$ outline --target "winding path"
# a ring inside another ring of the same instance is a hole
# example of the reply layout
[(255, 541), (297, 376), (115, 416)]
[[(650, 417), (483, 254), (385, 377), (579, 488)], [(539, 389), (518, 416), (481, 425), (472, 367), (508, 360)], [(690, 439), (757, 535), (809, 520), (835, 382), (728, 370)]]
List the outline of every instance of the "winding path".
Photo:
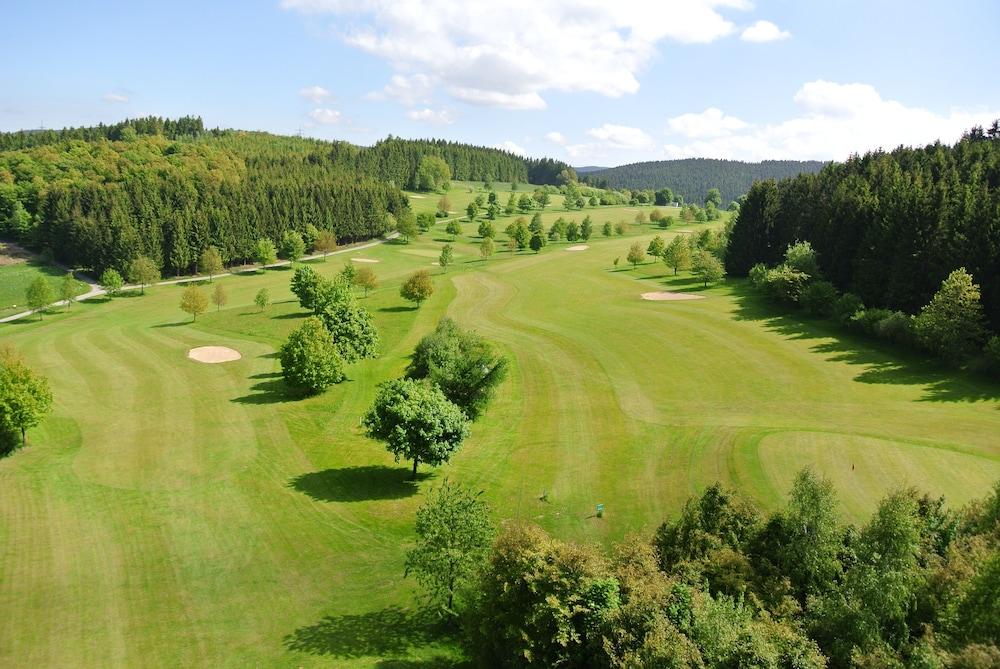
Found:
[[(399, 232), (392, 232), (384, 237), (372, 242), (344, 247), (327, 254), (314, 254), (302, 257), (299, 261), (316, 259), (370, 248), (387, 242), (399, 237)], [(78, 302), (103, 295), (107, 292), (100, 287), (94, 279), (81, 273), (78, 278), (89, 286), (90, 290), (72, 299)], [(161, 281), (149, 285), (172, 285), (204, 280), (207, 276), (201, 275), (196, 275), (188, 277)], [(33, 309), (8, 316), (0, 319), (0, 323), (6, 323), (26, 317), (36, 313), (38, 309)], [(254, 265), (253, 267), (215, 274), (214, 277), (222, 277), (242, 273), (255, 272), (262, 268)], [(263, 266), (263, 269), (289, 265), (292, 261), (282, 260), (277, 262)], [(54, 307), (67, 305), (67, 300), (60, 300), (45, 306), (44, 310)], [(121, 290), (135, 289), (141, 287), (137, 285), (125, 285)]]

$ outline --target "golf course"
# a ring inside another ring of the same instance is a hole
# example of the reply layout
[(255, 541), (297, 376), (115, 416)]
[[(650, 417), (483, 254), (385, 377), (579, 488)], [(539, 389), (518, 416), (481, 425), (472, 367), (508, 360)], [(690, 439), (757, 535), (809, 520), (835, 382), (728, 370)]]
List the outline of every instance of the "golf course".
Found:
[[(12, 344), (51, 385), (54, 410), (28, 434), (28, 447), (0, 461), (0, 609), (10, 612), (0, 630), (0, 666), (445, 667), (461, 655), (456, 641), (435, 632), (418, 612), (414, 580), (404, 578), (404, 556), (413, 539), (414, 514), (429, 490), (448, 478), (482, 491), (498, 520), (529, 520), (560, 539), (606, 546), (633, 533), (650, 534), (663, 520), (676, 517), (685, 501), (715, 481), (741, 492), (765, 511), (782, 506), (796, 473), (808, 465), (835, 484), (843, 522), (863, 522), (886, 493), (905, 485), (945, 498), (953, 509), (987, 493), (1000, 476), (1000, 385), (809, 318), (777, 310), (740, 278), (709, 286), (652, 258), (634, 268), (624, 259), (632, 242), (694, 234), (714, 223), (633, 224), (638, 207), (621, 206), (566, 212), (557, 197), (542, 220), (594, 218), (595, 235), (587, 242), (549, 242), (540, 252), (507, 250), (500, 231), (494, 256), (481, 259), (476, 224), (462, 219), (462, 234), (452, 240), (442, 220), (408, 244), (400, 238), (303, 262), (328, 278), (350, 263), (374, 269), (379, 286), (358, 300), (371, 312), (382, 339), (378, 357), (347, 366), (347, 380), (318, 395), (301, 399), (286, 393), (276, 350), (308, 315), (289, 290), (289, 267), (216, 277), (228, 293), (228, 304), (192, 319), (177, 307), (184, 285), (161, 285), (52, 310), (44, 319), (26, 318), (0, 325), (0, 341)], [(488, 410), (447, 466), (422, 466), (417, 481), (358, 425), (381, 382), (401, 375), (417, 342), (445, 316), (491, 340), (510, 362), (509, 372)], [(418, 268), (432, 271), (434, 294), (417, 308), (400, 297), (399, 285)], [(188, 358), (189, 350), (207, 345), (234, 349), (240, 359), (211, 365)], [(449, 195), (457, 219), (472, 196), (469, 184), (454, 184)], [(414, 212), (434, 211), (437, 196), (410, 195)], [(601, 224), (630, 222), (624, 235), (603, 236)], [(435, 266), (443, 245), (456, 251), (452, 266)], [(661, 290), (702, 299), (642, 299)], [(253, 298), (267, 287), (273, 304), (260, 310)]]

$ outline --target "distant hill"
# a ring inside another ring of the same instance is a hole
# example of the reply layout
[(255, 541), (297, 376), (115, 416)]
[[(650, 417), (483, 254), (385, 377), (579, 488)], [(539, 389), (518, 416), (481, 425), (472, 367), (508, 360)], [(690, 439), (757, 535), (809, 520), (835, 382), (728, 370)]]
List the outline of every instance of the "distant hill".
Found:
[(595, 186), (635, 189), (658, 189), (666, 187), (681, 195), (689, 202), (701, 202), (710, 188), (719, 188), (722, 194), (724, 206), (748, 191), (753, 181), (773, 178), (778, 179), (792, 177), (802, 173), (816, 173), (827, 163), (816, 161), (780, 161), (772, 160), (755, 163), (729, 160), (695, 158), (676, 160), (642, 162), (586, 173), (587, 168), (577, 168), (577, 172), (585, 172), (583, 180)]
[(579, 174), (583, 174), (601, 171), (607, 170), (612, 168), (597, 166), (582, 166), (580, 167), (574, 167), (575, 171)]

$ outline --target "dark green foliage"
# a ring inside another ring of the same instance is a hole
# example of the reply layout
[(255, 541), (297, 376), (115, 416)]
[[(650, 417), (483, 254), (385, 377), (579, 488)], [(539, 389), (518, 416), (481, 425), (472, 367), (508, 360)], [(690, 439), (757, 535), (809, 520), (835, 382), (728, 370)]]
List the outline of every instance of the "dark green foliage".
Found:
[[(380, 338), (369, 311), (358, 305), (348, 285), (346, 298), (342, 289), (334, 289), (339, 298), (325, 302), (318, 314), (323, 323), (332, 336), (335, 347), (345, 362), (353, 363), (363, 359), (377, 357)], [(334, 282), (334, 287), (339, 282)], [(320, 309), (319, 303), (316, 309)]]
[(447, 398), (458, 406), (472, 419), (479, 417), (485, 410), (500, 384), (506, 376), (508, 364), (505, 357), (496, 353), (488, 342), (473, 331), (461, 330), (451, 318), (443, 318), (433, 333), (427, 335), (417, 344), (406, 373), (407, 377), (417, 379), (427, 379), (439, 387)]
[(827, 317), (832, 314), (839, 296), (834, 286), (830, 282), (821, 280), (809, 283), (800, 293), (799, 302), (803, 309), (809, 314), (821, 317)]
[(330, 335), (319, 318), (313, 316), (304, 321), (302, 325), (291, 333), (288, 339), (279, 350), (279, 357), (285, 382), (289, 387), (307, 394), (313, 394), (321, 392), (329, 386), (343, 381), (345, 377), (342, 359)]
[(709, 189), (718, 189), (720, 198), (711, 200), (718, 207), (722, 202), (735, 200), (747, 192), (756, 180), (788, 178), (803, 173), (816, 173), (823, 167), (824, 163), (816, 161), (766, 161), (756, 163), (728, 160), (693, 158), (677, 160), (640, 162), (588, 173), (581, 177), (583, 181), (604, 188), (659, 189), (654, 195), (654, 203), (661, 206), (671, 203), (679, 194), (685, 200), (693, 202), (702, 201)]
[(39, 423), (44, 416), (51, 410), (53, 399), (47, 379), (34, 373), (14, 350), (7, 346), (0, 346), (0, 454), (5, 453), (15, 446), (18, 432), (22, 446), (26, 445), (26, 431)]

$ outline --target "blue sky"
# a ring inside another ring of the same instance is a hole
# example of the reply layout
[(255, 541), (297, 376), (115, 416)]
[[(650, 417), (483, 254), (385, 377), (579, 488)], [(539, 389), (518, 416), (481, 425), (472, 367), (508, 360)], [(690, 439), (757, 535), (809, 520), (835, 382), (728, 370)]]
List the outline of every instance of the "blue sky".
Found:
[(0, 46), (5, 66), (0, 95), (0, 129), (108, 123), (134, 115), (201, 115), (209, 126), (257, 129), (369, 144), (384, 136), (441, 137), (561, 158), (576, 165), (687, 157), (835, 159), (880, 146), (956, 140), (963, 128), (1000, 117), (1000, 4), (994, 0), (952, 2), (708, 0), (685, 1), (508, 0), (499, 4), (442, 0), (296, 0), (179, 2), (21, 2), (5, 9), (5, 38)]

